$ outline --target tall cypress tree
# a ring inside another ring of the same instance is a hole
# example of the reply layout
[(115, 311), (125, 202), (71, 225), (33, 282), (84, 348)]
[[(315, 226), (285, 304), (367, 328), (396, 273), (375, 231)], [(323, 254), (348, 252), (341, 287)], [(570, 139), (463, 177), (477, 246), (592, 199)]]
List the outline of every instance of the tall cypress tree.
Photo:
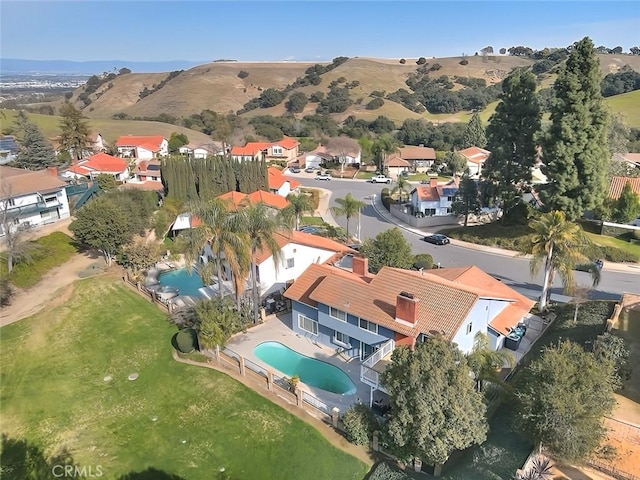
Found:
[(608, 115), (602, 101), (600, 86), (601, 80), (600, 64), (595, 54), (594, 46), (590, 38), (586, 37), (574, 45), (565, 65), (561, 68), (554, 86), (556, 98), (551, 107), (551, 126), (543, 142), (543, 153), (544, 165), (541, 171), (548, 177), (548, 183), (539, 187), (541, 199), (547, 209), (563, 211), (569, 220), (576, 220), (585, 211), (600, 206), (605, 196), (605, 172), (609, 156), (607, 141)]
[(27, 122), (22, 125), (23, 132), (23, 136), (21, 144), (21, 149), (13, 163), (17, 167), (32, 170), (39, 170), (55, 164), (55, 153), (52, 147), (35, 124)]
[(61, 130), (60, 141), (60, 148), (69, 152), (74, 160), (80, 160), (85, 154), (93, 152), (93, 142), (90, 137), (90, 128), (87, 119), (82, 112), (69, 102), (65, 102), (60, 111), (62, 118), (60, 125)]
[(536, 143), (534, 138), (541, 126), (541, 114), (536, 94), (536, 81), (533, 73), (523, 70), (516, 70), (503, 81), (501, 99), (487, 129), (488, 149), (492, 153), (482, 169), (482, 175), (486, 181), (484, 185), (484, 196), (486, 204), (491, 204), (493, 199), (498, 199), (505, 213), (518, 203), (523, 193), (531, 188), (531, 172), (536, 156)]
[(465, 129), (463, 138), (464, 148), (475, 146), (483, 149), (487, 143), (485, 132), (481, 118), (477, 112), (472, 115)]

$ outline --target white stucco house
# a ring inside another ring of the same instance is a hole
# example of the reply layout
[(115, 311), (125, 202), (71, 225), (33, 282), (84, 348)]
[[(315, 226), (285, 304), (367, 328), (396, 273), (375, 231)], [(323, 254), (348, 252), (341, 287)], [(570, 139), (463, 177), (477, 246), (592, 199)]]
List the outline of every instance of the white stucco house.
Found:
[(458, 179), (453, 179), (445, 185), (439, 185), (437, 178), (430, 178), (430, 185), (421, 185), (414, 188), (410, 193), (410, 198), (412, 210), (414, 215), (425, 216), (442, 216), (451, 215), (451, 206), (458, 188)]
[(475, 177), (480, 177), (484, 163), (489, 157), (491, 153), (490, 151), (477, 147), (473, 146), (462, 150), (461, 149), (458, 153), (463, 156), (466, 160), (469, 171), (470, 176)]
[(187, 145), (181, 146), (178, 150), (180, 154), (188, 156), (195, 159), (204, 159), (210, 156), (217, 155), (224, 155), (224, 151), (223, 146), (221, 142), (209, 142), (211, 143), (197, 144), (191, 143)]
[(98, 153), (69, 167), (66, 171), (61, 174), (63, 177), (71, 179), (84, 178), (91, 180), (101, 174), (112, 175), (116, 181), (125, 181), (130, 177), (129, 166), (129, 162), (122, 158), (112, 156), (105, 153)]
[(168, 147), (168, 140), (161, 136), (140, 136), (126, 135), (118, 138), (116, 142), (116, 146), (118, 154), (123, 157), (141, 159), (151, 159), (165, 156), (169, 154)]
[(311, 265), (337, 261), (345, 255), (357, 253), (353, 250), (342, 244), (328, 238), (297, 231), (293, 231), (289, 233), (279, 233), (275, 235), (275, 239), (281, 249), (281, 262), (276, 266), (273, 257), (269, 251), (258, 252), (254, 259), (259, 287), (261, 297), (283, 290), (294, 281)]
[(267, 170), (267, 176), (269, 191), (278, 195), (285, 197), (291, 193), (299, 193), (300, 182), (293, 179), (288, 178), (283, 175), (281, 171), (274, 167), (269, 167)]
[[(12, 230), (37, 226), (53, 223), (61, 219), (69, 218), (70, 210), (66, 190), (66, 182), (59, 178), (55, 167), (46, 170), (32, 171), (4, 166), (0, 166), (0, 210), (10, 221)], [(4, 236), (6, 232), (4, 226), (0, 222), (0, 236)]]

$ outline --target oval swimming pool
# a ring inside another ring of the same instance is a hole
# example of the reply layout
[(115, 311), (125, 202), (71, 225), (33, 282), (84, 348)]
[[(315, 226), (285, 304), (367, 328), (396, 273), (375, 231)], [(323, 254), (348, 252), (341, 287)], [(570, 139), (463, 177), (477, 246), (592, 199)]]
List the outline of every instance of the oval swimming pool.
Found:
[(328, 363), (311, 358), (300, 354), (280, 343), (268, 341), (257, 345), (254, 349), (254, 354), (260, 359), (269, 365), (290, 377), (298, 375), (302, 383), (341, 395), (352, 395), (356, 393), (356, 387), (347, 374), (339, 368)]

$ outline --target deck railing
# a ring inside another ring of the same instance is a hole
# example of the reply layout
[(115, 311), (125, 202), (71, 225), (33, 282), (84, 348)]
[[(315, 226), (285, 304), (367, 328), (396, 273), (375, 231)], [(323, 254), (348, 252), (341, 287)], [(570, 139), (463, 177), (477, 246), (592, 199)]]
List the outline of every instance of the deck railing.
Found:
[(379, 373), (373, 369), (376, 364), (388, 355), (392, 353), (395, 347), (395, 343), (393, 339), (391, 339), (386, 342), (377, 350), (362, 361), (361, 368), (361, 373), (360, 377), (362, 382), (374, 388), (385, 391), (383, 387), (380, 384), (379, 377)]

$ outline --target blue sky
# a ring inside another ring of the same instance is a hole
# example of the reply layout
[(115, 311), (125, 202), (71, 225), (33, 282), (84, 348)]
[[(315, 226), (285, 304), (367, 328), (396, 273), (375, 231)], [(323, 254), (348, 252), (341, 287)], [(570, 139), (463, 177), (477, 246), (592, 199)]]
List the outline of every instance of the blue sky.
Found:
[(640, 43), (640, 2), (591, 1), (545, 2), (500, 1), (496, 2), (463, 1), (361, 1), (339, 2), (330, 1), (234, 2), (201, 1), (183, 2), (159, 1), (71, 1), (63, 2), (0, 1), (0, 57), (40, 60), (109, 60), (154, 61), (177, 60), (208, 61), (222, 58), (248, 61), (291, 60), (329, 60), (337, 56), (409, 57), (454, 56), (464, 53), (472, 54), (488, 44), (496, 48), (524, 45), (539, 49), (548, 46), (566, 46), (585, 36), (590, 36), (596, 45), (623, 46), (624, 50)]

